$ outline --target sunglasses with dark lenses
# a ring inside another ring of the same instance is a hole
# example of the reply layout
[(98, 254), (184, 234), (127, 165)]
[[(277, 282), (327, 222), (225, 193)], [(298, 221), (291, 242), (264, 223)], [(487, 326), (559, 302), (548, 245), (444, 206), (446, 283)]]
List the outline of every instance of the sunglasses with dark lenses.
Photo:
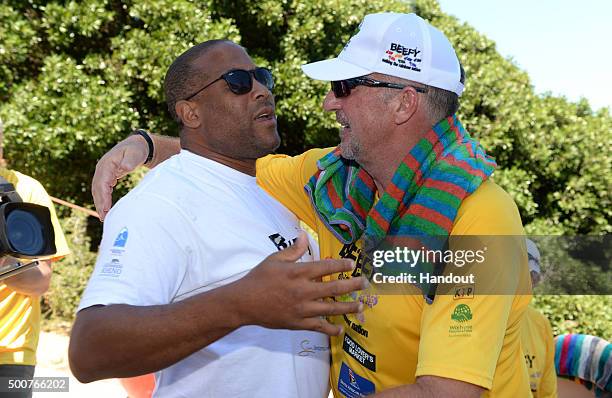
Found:
[(220, 80), (224, 80), (227, 84), (230, 90), (236, 95), (240, 95), (248, 93), (252, 90), (253, 84), (253, 78), (271, 91), (274, 87), (274, 80), (270, 69), (259, 67), (252, 70), (248, 70), (238, 69), (230, 70), (189, 96), (184, 99), (189, 100), (213, 84)]
[(331, 88), (336, 98), (345, 97), (350, 95), (352, 89), (358, 86), (377, 87), (385, 88), (402, 89), (406, 87), (413, 87), (418, 92), (423, 93), (427, 93), (428, 89), (410, 85), (405, 85), (375, 80), (370, 78), (362, 77), (353, 78), (337, 81), (331, 81)]

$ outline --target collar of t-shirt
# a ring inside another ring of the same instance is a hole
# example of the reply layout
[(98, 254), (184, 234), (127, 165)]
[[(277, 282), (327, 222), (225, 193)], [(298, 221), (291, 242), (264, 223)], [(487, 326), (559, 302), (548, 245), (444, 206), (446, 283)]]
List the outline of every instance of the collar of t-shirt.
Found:
[[(213, 160), (196, 154), (185, 149), (181, 149), (178, 157), (184, 161), (188, 161), (195, 167), (193, 168), (202, 167), (209, 171), (211, 171), (216, 175), (222, 179), (231, 181), (235, 183), (246, 185), (252, 185), (256, 186), (256, 178)], [(195, 169), (190, 171), (195, 172)]]

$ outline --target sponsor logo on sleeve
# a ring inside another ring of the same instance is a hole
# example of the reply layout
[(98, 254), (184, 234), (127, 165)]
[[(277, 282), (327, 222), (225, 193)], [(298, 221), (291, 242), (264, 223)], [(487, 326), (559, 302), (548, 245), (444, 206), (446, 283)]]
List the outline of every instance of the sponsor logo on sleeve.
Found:
[(455, 292), (454, 296), (454, 300), (467, 299), (473, 299), (474, 297), (474, 292), (475, 286), (474, 284), (470, 284), (468, 285), (458, 286), (454, 288)]
[(449, 327), (449, 337), (467, 337), (471, 336), (472, 332), (472, 327), (471, 323), (473, 316), (471, 309), (468, 305), (464, 304), (460, 304), (455, 307), (453, 312), (450, 317), (453, 322)]
[(128, 236), (129, 233), (127, 228), (125, 226), (119, 233), (115, 239), (113, 247), (122, 248), (124, 248), (127, 242)]
[(105, 264), (104, 264), (100, 272), (101, 277), (102, 276), (111, 277), (117, 277), (121, 275), (123, 266), (122, 265), (119, 259), (114, 258), (109, 262)]
[(125, 250), (125, 246), (126, 246), (129, 234), (128, 229), (129, 228), (125, 227), (120, 230), (120, 231), (116, 237), (113, 246), (110, 250), (111, 253), (115, 255), (122, 255)]
[(342, 363), (338, 383), (338, 391), (348, 398), (354, 398), (363, 397), (375, 393), (375, 386), (373, 382), (361, 376), (356, 372), (344, 363)]
[(461, 323), (469, 321), (472, 319), (472, 314), (471, 310), (469, 306), (465, 304), (460, 304), (455, 307), (455, 309), (452, 315), (451, 314), (451, 319), (457, 322)]

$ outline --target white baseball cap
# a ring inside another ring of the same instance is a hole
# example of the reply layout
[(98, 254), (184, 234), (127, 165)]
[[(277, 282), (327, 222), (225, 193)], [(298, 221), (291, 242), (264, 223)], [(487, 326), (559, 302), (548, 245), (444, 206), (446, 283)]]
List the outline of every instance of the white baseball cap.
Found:
[(306, 75), (316, 80), (335, 81), (363, 76), (375, 72), (406, 79), (453, 92), (460, 96), (464, 88), (462, 73), (459, 61), (452, 46), (443, 33), (415, 14), (392, 13), (388, 12), (367, 15), (359, 26), (359, 30), (348, 42), (337, 58), (306, 64), (301, 67)]
[(530, 239), (526, 239), (526, 242), (528, 257), (529, 270), (534, 272), (541, 273), (540, 262), (541, 256), (536, 244)]

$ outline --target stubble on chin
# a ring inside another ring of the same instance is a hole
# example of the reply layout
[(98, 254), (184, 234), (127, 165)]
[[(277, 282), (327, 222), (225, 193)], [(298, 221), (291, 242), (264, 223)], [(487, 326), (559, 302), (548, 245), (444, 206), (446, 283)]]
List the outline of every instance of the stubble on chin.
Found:
[(340, 148), (341, 156), (346, 159), (353, 160), (357, 160), (359, 156), (360, 149), (359, 144), (351, 140), (341, 142), (339, 146)]
[(276, 129), (263, 131), (255, 131), (253, 128), (252, 133), (253, 135), (249, 138), (249, 142), (244, 144), (250, 148), (249, 152), (252, 157), (257, 158), (265, 156), (274, 152), (280, 145), (280, 137)]

